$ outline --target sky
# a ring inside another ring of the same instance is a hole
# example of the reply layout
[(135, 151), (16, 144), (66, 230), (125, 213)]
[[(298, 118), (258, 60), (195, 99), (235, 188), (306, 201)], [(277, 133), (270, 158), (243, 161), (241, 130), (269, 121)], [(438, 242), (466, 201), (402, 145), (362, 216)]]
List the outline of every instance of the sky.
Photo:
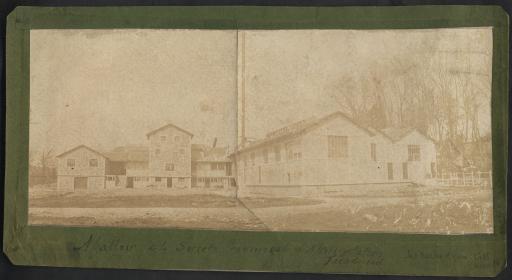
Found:
[(260, 139), (268, 132), (293, 122), (313, 116), (321, 116), (340, 109), (333, 98), (345, 89), (345, 79), (360, 80), (372, 74), (379, 78), (366, 83), (376, 83), (384, 93), (396, 90), (393, 83), (400, 78), (421, 80), (430, 73), (443, 72), (442, 79), (452, 80), (455, 72), (472, 72), (470, 87), (483, 88), (483, 105), (479, 119), (483, 133), (490, 123), (490, 95), (492, 48), (492, 28), (458, 28), (453, 29), (395, 30), (260, 30), (242, 31), (228, 30), (157, 30), (153, 29), (83, 30), (31, 30), (30, 39), (30, 149), (36, 151), (52, 149), (57, 154), (81, 144), (100, 150), (107, 150), (124, 145), (145, 145), (146, 133), (170, 122), (194, 133), (193, 143), (211, 144), (216, 136), (220, 146), (235, 146), (237, 139), (237, 95), (239, 88), (240, 35), (244, 33), (246, 117), (246, 136)]
[(109, 150), (115, 146), (145, 144), (147, 132), (167, 124), (172, 123), (194, 134), (193, 142), (211, 144), (214, 137), (218, 137), (218, 145), (234, 145), (236, 139), (236, 31), (164, 30), (123, 30), (31, 30), (30, 85), (30, 106), (31, 110), (30, 137), (30, 148), (36, 150), (52, 150), (58, 153), (82, 144), (101, 150)]
[(442, 71), (441, 80), (452, 81), (456, 71), (471, 72), (469, 88), (483, 88), (483, 104), (479, 119), (482, 133), (490, 127), (490, 93), (492, 53), (492, 28), (457, 28), (452, 29), (395, 30), (273, 30), (245, 31), (245, 55), (246, 135), (253, 138), (261, 138), (268, 132), (294, 122), (313, 116), (319, 117), (341, 109), (333, 97), (339, 94), (349, 86), (343, 83), (347, 78), (356, 81), (367, 78), (371, 74), (379, 78), (364, 80), (367, 88), (376, 87), (385, 94), (397, 91), (394, 82), (400, 79), (408, 79), (412, 85), (410, 94), (415, 94), (414, 83), (427, 78), (428, 74)]

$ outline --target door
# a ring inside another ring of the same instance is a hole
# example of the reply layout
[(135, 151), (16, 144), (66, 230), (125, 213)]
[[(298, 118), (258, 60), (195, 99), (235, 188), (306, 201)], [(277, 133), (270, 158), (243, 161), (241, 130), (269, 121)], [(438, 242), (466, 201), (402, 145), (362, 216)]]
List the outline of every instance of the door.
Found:
[(388, 181), (389, 180), (393, 180), (393, 163), (387, 163)]
[(403, 162), (402, 167), (403, 175), (403, 179), (407, 180), (408, 178), (408, 164), (407, 162)]
[(87, 177), (75, 177), (74, 180), (74, 190), (87, 190), (87, 186), (88, 182)]
[(171, 188), (172, 186), (172, 177), (168, 177), (167, 180), (167, 184), (166, 184), (168, 188)]
[(205, 188), (209, 188), (210, 186), (210, 178), (205, 178)]
[(133, 188), (134, 184), (134, 182), (133, 177), (127, 177), (127, 183), (126, 187), (129, 188)]

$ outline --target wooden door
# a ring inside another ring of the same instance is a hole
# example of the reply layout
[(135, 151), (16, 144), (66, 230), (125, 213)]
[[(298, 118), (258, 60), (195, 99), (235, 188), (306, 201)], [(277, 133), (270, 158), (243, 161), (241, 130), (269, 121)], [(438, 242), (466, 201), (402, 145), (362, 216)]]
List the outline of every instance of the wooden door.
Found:
[(88, 182), (87, 177), (75, 177), (74, 180), (74, 190), (87, 190), (87, 186)]

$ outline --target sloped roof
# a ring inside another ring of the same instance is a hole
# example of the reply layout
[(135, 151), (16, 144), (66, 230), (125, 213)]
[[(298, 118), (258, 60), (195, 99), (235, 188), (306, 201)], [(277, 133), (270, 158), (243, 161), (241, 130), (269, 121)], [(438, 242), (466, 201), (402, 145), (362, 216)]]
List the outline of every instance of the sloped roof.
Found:
[(111, 151), (106, 154), (108, 158), (112, 161), (127, 162), (147, 162), (149, 159), (149, 149), (144, 146), (120, 146), (122, 147), (117, 147)]
[(149, 132), (145, 135), (148, 137), (160, 131), (169, 127), (172, 127), (185, 133), (193, 137), (193, 134), (190, 132), (173, 124), (170, 123), (163, 126)]
[(393, 141), (397, 141), (401, 139), (413, 131), (413, 129), (407, 128), (388, 127), (380, 130), (382, 133)]
[(109, 158), (106, 155), (87, 146), (82, 144), (75, 147), (56, 156), (57, 157), (61, 157), (72, 152), (81, 148), (84, 148), (105, 158)]
[(434, 142), (436, 142), (435, 140), (414, 128), (403, 128), (393, 127), (389, 127), (387, 128), (381, 129), (379, 130), (382, 134), (390, 139), (394, 142), (396, 142), (400, 140), (411, 133), (415, 131), (426, 138)]
[(227, 162), (232, 161), (228, 157), (227, 147), (216, 147), (212, 148), (205, 145), (199, 144), (192, 144), (192, 161), (199, 162)]
[(335, 118), (340, 117), (350, 122), (364, 131), (371, 136), (375, 136), (375, 130), (366, 127), (356, 122), (349, 117), (345, 114), (341, 112), (337, 111), (321, 118), (311, 118), (297, 122), (273, 131), (267, 134), (265, 138), (252, 142), (247, 146), (239, 150), (238, 152), (249, 150), (265, 144), (271, 142), (283, 139), (285, 138), (298, 136), (303, 134)]

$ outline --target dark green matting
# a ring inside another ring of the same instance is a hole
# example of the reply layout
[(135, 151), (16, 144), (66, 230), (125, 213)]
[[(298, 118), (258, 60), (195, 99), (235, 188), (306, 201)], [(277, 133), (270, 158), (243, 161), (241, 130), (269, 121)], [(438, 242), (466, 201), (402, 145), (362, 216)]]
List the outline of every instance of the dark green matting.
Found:
[[(382, 274), (494, 276), (504, 268), (506, 257), (506, 185), (508, 117), (508, 16), (500, 7), (488, 6), (417, 6), (413, 7), (185, 7), (114, 7), (92, 8), (47, 8), (19, 7), (8, 17), (7, 42), (7, 88), (6, 159), (4, 251), (14, 264), (25, 265), (129, 268), (303, 272)], [(90, 228), (47, 226), (27, 226), (28, 170), (29, 61), (29, 29), (78, 28), (183, 28), (220, 29), (361, 29), (467, 27), (493, 25), (492, 116), (494, 211), (494, 234), (461, 235), (457, 236), (414, 234), (252, 232), (163, 229), (136, 229), (100, 227)], [(327, 265), (330, 256), (337, 257)]]

